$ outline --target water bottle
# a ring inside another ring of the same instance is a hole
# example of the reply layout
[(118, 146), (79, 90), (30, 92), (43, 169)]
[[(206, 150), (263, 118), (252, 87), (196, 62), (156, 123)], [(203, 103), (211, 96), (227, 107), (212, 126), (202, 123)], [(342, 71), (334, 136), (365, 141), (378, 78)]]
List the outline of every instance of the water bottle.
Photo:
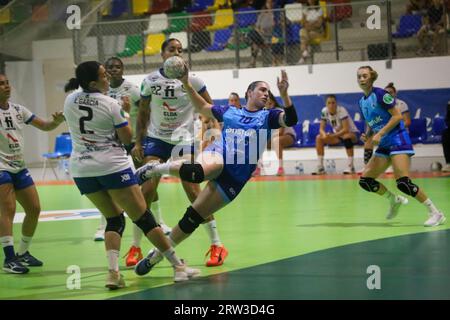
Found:
[(65, 159), (61, 160), (63, 161), (63, 171), (67, 176), (69, 173), (69, 159)]
[(304, 167), (302, 162), (297, 162), (296, 168), (299, 175), (300, 174), (304, 174)]
[(325, 172), (329, 173), (330, 171), (331, 173), (331, 160), (326, 160), (325, 165)]
[(336, 173), (336, 165), (335, 160), (331, 160), (331, 166), (330, 170), (331, 168), (331, 173)]

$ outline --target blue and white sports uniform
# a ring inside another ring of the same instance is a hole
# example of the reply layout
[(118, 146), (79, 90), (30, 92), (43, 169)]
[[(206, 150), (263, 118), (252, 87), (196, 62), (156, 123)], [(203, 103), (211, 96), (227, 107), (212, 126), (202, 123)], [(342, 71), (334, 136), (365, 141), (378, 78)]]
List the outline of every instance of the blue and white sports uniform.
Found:
[[(162, 68), (149, 74), (143, 81), (141, 85), (141, 97), (146, 99), (150, 98), (150, 123), (148, 127), (147, 136), (143, 146), (145, 156), (156, 156), (166, 162), (172, 155), (176, 158), (180, 157), (186, 154), (194, 154), (194, 109), (183, 85), (181, 81), (177, 79), (170, 79), (166, 77)], [(200, 94), (206, 91), (206, 87), (203, 81), (193, 74), (189, 74), (189, 80), (196, 91)]]
[(252, 173), (256, 168), (258, 160), (264, 151), (267, 143), (271, 136), (271, 129), (277, 129), (281, 127), (279, 123), (279, 117), (282, 110), (276, 109), (250, 111), (245, 108), (239, 109), (233, 106), (213, 106), (212, 111), (213, 115), (219, 122), (223, 122), (222, 137), (222, 141), (216, 141), (205, 149), (205, 152), (215, 152), (221, 154), (224, 162), (224, 166), (220, 175), (212, 181), (216, 183), (224, 199), (228, 202), (232, 201), (240, 192), (250, 178)]
[(116, 100), (100, 93), (74, 92), (67, 96), (64, 106), (64, 114), (72, 139), (73, 149), (70, 160), (70, 171), (81, 194), (88, 194), (103, 190), (124, 188), (138, 183), (133, 171), (133, 165), (116, 133), (116, 129), (129, 125), (125, 113)]
[[(359, 104), (362, 115), (369, 126), (375, 133), (379, 132), (389, 121), (392, 116), (388, 111), (388, 110), (396, 106), (396, 100), (386, 91), (380, 88), (374, 87), (372, 91), (368, 96), (364, 96), (360, 99)], [(383, 136), (377, 149), (374, 155), (381, 157), (389, 157), (396, 154), (406, 154), (413, 155), (414, 152), (409, 135), (405, 128), (403, 120), (401, 120), (393, 129)]]
[(16, 103), (8, 102), (8, 109), (0, 109), (0, 184), (13, 183), (15, 190), (23, 189), (34, 184), (29, 172), (25, 167), (24, 154), (25, 147), (23, 133), (24, 127), (32, 122), (35, 117), (35, 115), (25, 107)]

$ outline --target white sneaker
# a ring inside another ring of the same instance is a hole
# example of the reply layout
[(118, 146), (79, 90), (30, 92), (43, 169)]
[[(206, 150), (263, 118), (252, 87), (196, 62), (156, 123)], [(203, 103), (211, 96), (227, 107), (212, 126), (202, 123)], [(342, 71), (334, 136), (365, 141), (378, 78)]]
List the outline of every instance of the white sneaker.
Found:
[(446, 219), (446, 218), (442, 212), (435, 212), (437, 213), (430, 214), (430, 215), (429, 219), (425, 221), (424, 226), (427, 227), (431, 227), (438, 226), (445, 223)]
[(356, 172), (354, 166), (350, 166), (342, 172), (344, 173), (342, 174), (355, 174)]
[(94, 236), (94, 241), (104, 241), (104, 239), (105, 229), (101, 228), (98, 228)]
[(163, 222), (159, 224), (161, 225), (160, 226), (164, 234), (164, 235), (168, 236), (171, 233), (172, 229), (172, 228), (168, 226)]
[(442, 169), (442, 172), (450, 172), (450, 164), (446, 164)]
[(105, 287), (109, 288), (110, 290), (114, 290), (125, 287), (125, 282), (123, 276), (118, 272), (111, 270), (109, 270), (106, 282)]
[(174, 270), (174, 280), (175, 282), (179, 282), (186, 281), (192, 278), (200, 277), (201, 271), (198, 269), (188, 267), (185, 263), (183, 265), (177, 266), (173, 266)]
[(312, 175), (320, 175), (325, 174), (325, 169), (324, 167), (319, 165), (317, 168), (318, 169), (314, 172), (312, 172)]
[(393, 170), (392, 166), (389, 166), (385, 171), (385, 173), (393, 173)]
[(398, 195), (393, 199), (395, 200), (390, 203), (390, 207), (387, 215), (386, 218), (388, 220), (395, 218), (398, 215), (399, 209), (402, 204), (404, 205), (408, 204), (408, 199), (402, 196)]

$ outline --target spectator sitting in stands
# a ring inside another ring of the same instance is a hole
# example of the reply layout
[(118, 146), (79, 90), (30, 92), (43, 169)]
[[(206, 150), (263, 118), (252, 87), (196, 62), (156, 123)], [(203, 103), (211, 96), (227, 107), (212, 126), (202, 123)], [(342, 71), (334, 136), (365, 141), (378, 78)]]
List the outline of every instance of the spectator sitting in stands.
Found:
[(447, 127), (443, 132), (442, 135), (442, 143), (446, 164), (441, 171), (446, 172), (450, 172), (450, 101), (448, 101), (447, 106), (447, 111), (445, 120)]
[(427, 54), (427, 50), (426, 49), (428, 40), (431, 36), (432, 40), (432, 44), (428, 54), (433, 54), (439, 49), (440, 51), (442, 42), (445, 41), (445, 24), (446, 18), (444, 14), (444, 8), (442, 0), (433, 0), (432, 5), (428, 9), (426, 14), (423, 19), (423, 24), (421, 28), (418, 32), (419, 50), (415, 53), (420, 56)]
[[(251, 43), (251, 60), (248, 66), (250, 68), (256, 67), (256, 62), (258, 53), (260, 49), (265, 49), (271, 44), (273, 27), (274, 27), (274, 18), (272, 8), (271, 0), (266, 0), (266, 4), (261, 11), (258, 16), (257, 21), (252, 30), (248, 33), (247, 38), (249, 43)], [(262, 59), (265, 61), (268, 59)]]
[(409, 0), (409, 2), (407, 5), (406, 10), (406, 14), (425, 14), (431, 3), (431, 0)]
[[(331, 145), (335, 145), (340, 143), (344, 144), (348, 158), (348, 167), (344, 170), (343, 174), (350, 174), (355, 173), (354, 162), (354, 151), (353, 147), (357, 140), (357, 133), (359, 132), (350, 116), (345, 108), (337, 105), (336, 97), (333, 95), (329, 95), (326, 100), (326, 107), (322, 108), (321, 116), (320, 131), (316, 138), (316, 147), (319, 163), (317, 170), (313, 175), (325, 174), (325, 169), (323, 164), (324, 156), (324, 147), (326, 144)], [(326, 125), (328, 121), (331, 125), (334, 133), (326, 133)]]
[(300, 31), (300, 45), (301, 57), (298, 63), (301, 64), (305, 63), (305, 59), (311, 54), (308, 49), (311, 40), (319, 37), (323, 37), (325, 33), (325, 30), (323, 22), (323, 11), (319, 5), (319, 0), (308, 0), (308, 4), (307, 11), (303, 15), (301, 23), (302, 27)]

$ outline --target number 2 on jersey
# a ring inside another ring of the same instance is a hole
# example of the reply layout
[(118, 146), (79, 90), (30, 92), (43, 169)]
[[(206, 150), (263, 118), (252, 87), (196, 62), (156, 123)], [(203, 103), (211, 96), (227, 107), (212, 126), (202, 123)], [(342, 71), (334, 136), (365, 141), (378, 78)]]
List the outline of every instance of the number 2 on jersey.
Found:
[(83, 106), (79, 105), (79, 109), (87, 112), (87, 116), (84, 116), (79, 119), (79, 123), (80, 131), (82, 134), (94, 134), (94, 131), (85, 129), (85, 121), (89, 121), (92, 120), (93, 116), (93, 112), (92, 108), (87, 106)]

